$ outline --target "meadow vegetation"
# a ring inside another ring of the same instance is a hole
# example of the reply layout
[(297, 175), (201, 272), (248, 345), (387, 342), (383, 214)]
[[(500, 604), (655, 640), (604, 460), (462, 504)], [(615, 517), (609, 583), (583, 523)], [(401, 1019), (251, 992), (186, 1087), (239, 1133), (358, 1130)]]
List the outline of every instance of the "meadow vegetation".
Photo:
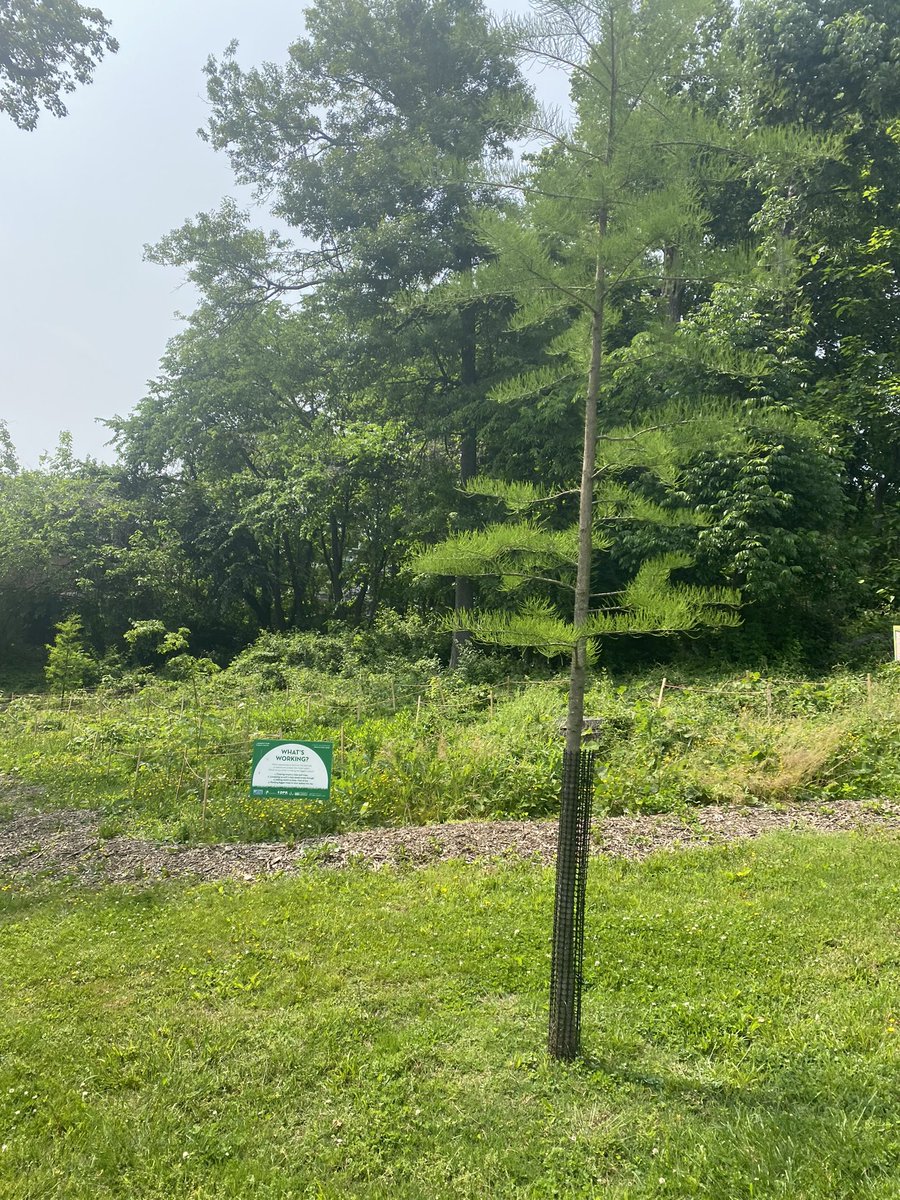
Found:
[[(545, 816), (555, 813), (566, 679), (548, 672), (510, 672), (509, 660), (470, 653), (453, 673), (408, 637), (391, 655), (376, 639), (301, 634), (264, 636), (223, 671), (181, 652), (167, 659), (160, 674), (147, 667), (109, 676), (94, 689), (54, 693), (4, 694), (0, 710), (0, 773), (42, 788), (41, 805), (101, 809), (107, 833), (128, 831), (177, 840), (288, 839), (364, 826), (425, 823), (460, 819)], [(807, 798), (866, 800), (898, 793), (900, 766), (896, 730), (900, 714), (900, 678), (892, 663), (868, 673), (839, 670), (815, 679), (757, 672), (709, 673), (671, 665), (614, 676), (597, 672), (586, 708), (595, 726), (588, 742), (598, 751), (597, 809), (611, 813), (677, 811), (712, 802), (786, 803)], [(249, 763), (253, 738), (282, 736), (335, 743), (335, 780), (330, 801), (282, 801), (249, 797)]]

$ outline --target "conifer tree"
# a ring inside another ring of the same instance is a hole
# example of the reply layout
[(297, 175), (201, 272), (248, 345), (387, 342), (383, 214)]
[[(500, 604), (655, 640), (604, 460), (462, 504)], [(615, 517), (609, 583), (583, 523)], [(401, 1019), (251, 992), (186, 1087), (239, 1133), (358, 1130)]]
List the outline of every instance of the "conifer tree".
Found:
[[(608, 633), (688, 630), (701, 625), (734, 623), (733, 593), (686, 588), (670, 582), (671, 571), (687, 564), (682, 557), (646, 563), (618, 598), (615, 609), (592, 607), (595, 552), (609, 547), (609, 523), (624, 517), (664, 522), (691, 519), (665, 505), (651, 505), (626, 486), (628, 456), (613, 451), (628, 446), (633, 470), (643, 453), (654, 471), (674, 485), (693, 413), (665, 413), (646, 430), (606, 431), (602, 460), (597, 463), (603, 403), (614, 358), (640, 341), (645, 353), (709, 353), (678, 334), (685, 297), (704, 299), (720, 281), (741, 279), (758, 270), (756, 261), (714, 241), (705, 199), (717, 186), (751, 169), (758, 155), (802, 167), (812, 148), (787, 130), (740, 141), (698, 109), (691, 90), (715, 5), (706, 0), (542, 0), (533, 18), (518, 22), (517, 35), (523, 51), (569, 68), (575, 120), (570, 128), (545, 115), (538, 130), (546, 145), (529, 169), (505, 181), (524, 197), (517, 212), (485, 214), (482, 230), (498, 258), (478, 278), (479, 288), (516, 298), (519, 325), (562, 322), (564, 329), (552, 348), (556, 363), (511, 383), (498, 395), (519, 398), (562, 386), (579, 389), (585, 417), (580, 482), (552, 496), (478, 482), (479, 490), (493, 490), (519, 517), (474, 534), (461, 534), (419, 559), (420, 570), (464, 573), (553, 582), (570, 591), (570, 618), (551, 600), (530, 598), (511, 613), (481, 613), (467, 625), (484, 640), (571, 654), (564, 770), (578, 774), (588, 668), (595, 639)], [(551, 997), (550, 1054), (570, 1059), (577, 1052), (575, 947), (571, 947), (561, 992)], [(556, 921), (573, 927), (574, 881), (560, 878), (569, 868), (558, 858)], [(574, 823), (566, 798), (575, 792), (564, 773), (560, 831)], [(561, 527), (559, 509), (568, 500), (577, 507), (577, 523)], [(727, 417), (706, 439), (728, 433)], [(756, 369), (752, 363), (731, 363), (726, 369)]]
[(62, 704), (68, 691), (84, 686), (89, 680), (96, 666), (95, 660), (86, 650), (83, 640), (83, 626), (79, 616), (74, 615), (56, 624), (56, 636), (53, 643), (47, 646), (48, 658), (44, 675), (51, 690), (59, 695)]

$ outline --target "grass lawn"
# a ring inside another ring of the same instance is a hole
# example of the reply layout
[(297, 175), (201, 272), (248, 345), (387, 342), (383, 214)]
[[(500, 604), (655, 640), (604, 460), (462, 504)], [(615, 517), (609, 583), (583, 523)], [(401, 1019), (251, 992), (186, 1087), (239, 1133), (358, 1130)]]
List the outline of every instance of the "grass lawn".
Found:
[(441, 866), (418, 872), (317, 871), (269, 882), (90, 891), (56, 883), (5, 884), (0, 899), (0, 1197), (131, 1198), (442, 1197), (681, 1197), (894, 1200), (900, 1193), (900, 842), (883, 837), (782, 835), (751, 844), (660, 855), (641, 864), (607, 861), (592, 865), (586, 954), (585, 1059), (568, 1067), (548, 1063), (544, 1053), (547, 946), (553, 874), (534, 866)]

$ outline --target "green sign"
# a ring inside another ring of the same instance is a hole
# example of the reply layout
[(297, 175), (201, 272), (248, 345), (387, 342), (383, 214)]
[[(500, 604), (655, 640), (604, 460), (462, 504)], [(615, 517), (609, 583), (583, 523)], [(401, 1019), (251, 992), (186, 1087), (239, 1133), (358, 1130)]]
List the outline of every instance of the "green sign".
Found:
[(329, 798), (332, 767), (333, 742), (302, 742), (291, 740), (261, 739), (254, 742), (251, 777), (251, 796), (258, 797), (298, 798), (325, 799)]

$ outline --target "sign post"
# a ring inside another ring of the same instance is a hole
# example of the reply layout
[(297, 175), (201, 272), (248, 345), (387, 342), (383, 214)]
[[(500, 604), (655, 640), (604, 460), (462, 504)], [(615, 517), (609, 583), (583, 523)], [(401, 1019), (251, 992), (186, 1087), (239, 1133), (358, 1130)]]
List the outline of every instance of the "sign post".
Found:
[(329, 799), (332, 773), (333, 744), (329, 742), (305, 742), (277, 739), (260, 739), (253, 742), (250, 795), (254, 797)]
[(894, 660), (900, 662), (900, 625), (893, 625)]

